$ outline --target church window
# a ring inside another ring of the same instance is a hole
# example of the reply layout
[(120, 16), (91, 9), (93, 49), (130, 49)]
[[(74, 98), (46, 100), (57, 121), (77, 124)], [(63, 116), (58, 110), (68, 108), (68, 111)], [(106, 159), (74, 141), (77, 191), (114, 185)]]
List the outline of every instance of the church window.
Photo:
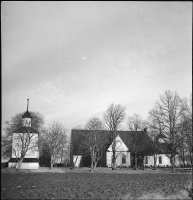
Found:
[(126, 162), (126, 155), (122, 155), (122, 164), (125, 164)]
[(159, 156), (159, 164), (162, 164), (162, 156)]

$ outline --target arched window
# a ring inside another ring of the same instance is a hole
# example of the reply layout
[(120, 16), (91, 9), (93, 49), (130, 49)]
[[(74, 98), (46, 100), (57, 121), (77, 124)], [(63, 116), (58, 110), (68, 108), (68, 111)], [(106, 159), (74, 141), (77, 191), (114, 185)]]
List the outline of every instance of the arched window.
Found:
[(122, 155), (122, 164), (126, 164), (126, 155)]
[(162, 156), (159, 156), (159, 164), (162, 164)]

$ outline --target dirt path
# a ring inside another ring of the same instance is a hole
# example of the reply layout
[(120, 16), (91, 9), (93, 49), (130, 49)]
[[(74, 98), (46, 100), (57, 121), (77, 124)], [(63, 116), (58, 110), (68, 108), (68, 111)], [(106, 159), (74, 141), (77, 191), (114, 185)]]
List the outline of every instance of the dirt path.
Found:
[(40, 168), (42, 169), (36, 169), (32, 170), (32, 169), (27, 171), (30, 171), (28, 172), (37, 173), (43, 173), (47, 172), (52, 173), (65, 173), (65, 171), (60, 168), (52, 168), (54, 169), (44, 168), (46, 169)]

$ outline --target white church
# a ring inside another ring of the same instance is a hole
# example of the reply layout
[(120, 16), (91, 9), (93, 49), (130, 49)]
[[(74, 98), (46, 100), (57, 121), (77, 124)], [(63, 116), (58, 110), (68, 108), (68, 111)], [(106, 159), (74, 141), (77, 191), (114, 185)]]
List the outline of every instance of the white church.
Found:
[[(154, 159), (153, 148), (150, 137), (148, 136), (146, 128), (144, 131), (117, 131), (116, 142), (116, 148), (115, 152), (116, 160), (116, 167), (132, 167), (135, 165), (134, 152), (134, 142), (136, 147), (137, 153), (137, 165), (154, 166)], [(71, 156), (70, 154), (71, 160), (71, 166), (74, 164), (75, 167), (88, 166), (90, 165), (90, 160), (89, 156), (84, 156), (84, 145), (80, 145), (84, 143), (84, 134), (91, 130), (72, 130), (71, 133)], [(170, 155), (170, 151), (167, 144), (165, 143), (163, 139), (159, 138), (158, 137), (158, 141), (157, 145), (164, 151), (164, 154), (161, 150), (157, 151), (156, 158), (156, 166), (164, 167), (171, 166), (171, 162), (169, 157)], [(113, 154), (112, 147), (112, 142), (108, 144), (107, 143), (107, 147), (106, 151), (98, 163), (98, 166), (105, 167), (112, 167), (112, 158)], [(179, 166), (183, 164), (178, 154), (175, 157), (175, 166)], [(104, 135), (108, 135), (110, 131), (106, 130), (102, 130)], [(190, 162), (186, 161), (186, 165)]]

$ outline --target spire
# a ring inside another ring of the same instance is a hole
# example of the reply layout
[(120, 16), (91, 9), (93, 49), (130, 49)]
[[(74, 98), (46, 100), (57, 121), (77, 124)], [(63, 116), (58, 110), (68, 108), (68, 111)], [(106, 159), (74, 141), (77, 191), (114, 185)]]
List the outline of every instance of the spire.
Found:
[(28, 111), (29, 99), (27, 99), (27, 113)]
[(29, 112), (28, 113), (29, 101), (29, 97), (27, 100), (27, 111), (22, 115), (23, 121), (23, 126), (27, 127), (31, 127), (31, 118), (32, 118)]
[(22, 117), (23, 118), (31, 118), (31, 116), (28, 110), (29, 104), (29, 99), (27, 99), (27, 110)]

